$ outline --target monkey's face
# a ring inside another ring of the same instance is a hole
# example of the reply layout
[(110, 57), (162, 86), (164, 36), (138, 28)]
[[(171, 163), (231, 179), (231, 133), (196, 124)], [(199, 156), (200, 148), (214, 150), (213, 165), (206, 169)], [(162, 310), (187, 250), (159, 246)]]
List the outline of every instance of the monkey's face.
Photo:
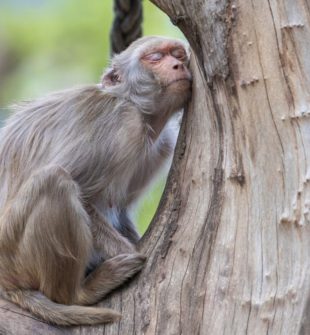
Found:
[(133, 101), (136, 105), (145, 110), (159, 111), (168, 110), (169, 112), (181, 109), (190, 97), (192, 76), (188, 68), (188, 53), (185, 46), (182, 41), (156, 36), (147, 36), (139, 39), (134, 42), (124, 51), (118, 55), (114, 56), (111, 67), (105, 73), (102, 78), (102, 86), (106, 91), (119, 97)]
[(168, 96), (175, 95), (180, 96), (184, 95), (186, 96), (190, 94), (192, 76), (188, 68), (188, 56), (184, 46), (177, 41), (162, 41), (162, 42), (146, 50), (146, 52), (141, 56), (140, 60), (144, 68), (152, 73), (162, 89), (164, 95)]

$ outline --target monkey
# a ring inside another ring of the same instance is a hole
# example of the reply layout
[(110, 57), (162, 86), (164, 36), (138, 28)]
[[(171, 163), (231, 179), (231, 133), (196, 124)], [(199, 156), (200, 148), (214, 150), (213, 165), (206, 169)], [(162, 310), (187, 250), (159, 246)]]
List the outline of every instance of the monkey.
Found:
[(187, 46), (180, 40), (154, 36), (139, 38), (120, 54), (115, 55), (98, 84), (69, 89), (17, 105), (1, 131), (0, 142), (0, 295), (5, 299), (29, 311), (36, 317), (46, 322), (60, 326), (100, 324), (120, 320), (120, 314), (112, 309), (93, 306), (111, 291), (119, 286), (142, 269), (146, 258), (136, 250), (139, 235), (127, 212), (173, 153), (177, 131), (173, 130), (174, 116), (190, 100), (192, 79), (188, 64), (189, 55)]

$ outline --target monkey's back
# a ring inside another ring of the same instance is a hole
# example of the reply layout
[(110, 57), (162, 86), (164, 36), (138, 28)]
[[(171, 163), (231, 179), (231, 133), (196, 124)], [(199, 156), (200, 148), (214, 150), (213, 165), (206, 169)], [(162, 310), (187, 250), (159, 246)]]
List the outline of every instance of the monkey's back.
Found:
[[(118, 201), (126, 192), (131, 173), (134, 173), (145, 150), (143, 127), (139, 113), (126, 101), (118, 102), (112, 97), (106, 94), (96, 86), (89, 86), (55, 93), (45, 98), (23, 104), (16, 107), (16, 112), (9, 118), (0, 135), (0, 209), (4, 206), (7, 200), (17, 192), (24, 180), (36, 170), (49, 165), (59, 165), (68, 171), (81, 188), (82, 196), (89, 198), (103, 195), (107, 201), (113, 200)], [(115, 194), (115, 190), (119, 190), (119, 194)]]

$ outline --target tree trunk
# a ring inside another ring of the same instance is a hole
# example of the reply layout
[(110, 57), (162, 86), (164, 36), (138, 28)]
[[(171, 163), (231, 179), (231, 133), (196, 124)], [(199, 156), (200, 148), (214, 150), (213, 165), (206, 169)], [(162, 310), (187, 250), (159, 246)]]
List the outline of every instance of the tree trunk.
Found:
[(14, 334), (100, 334), (111, 335), (144, 334), (151, 335), (284, 334), (310, 334), (310, 88), (310, 0), (153, 0), (182, 30), (193, 48), (192, 67), (194, 77), (192, 102), (186, 112), (168, 184), (156, 216), (140, 244), (141, 250), (149, 257), (145, 269), (130, 283), (110, 296), (103, 304), (122, 312), (121, 323), (97, 327), (55, 328), (29, 318), (16, 316), (23, 311), (6, 303), (1, 304), (0, 327)]

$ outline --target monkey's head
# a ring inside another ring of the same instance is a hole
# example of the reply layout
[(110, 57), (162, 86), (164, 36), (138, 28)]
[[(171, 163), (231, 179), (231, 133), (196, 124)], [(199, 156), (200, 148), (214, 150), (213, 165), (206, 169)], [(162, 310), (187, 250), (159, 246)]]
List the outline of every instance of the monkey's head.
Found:
[(192, 76), (188, 68), (189, 56), (188, 49), (182, 41), (163, 37), (153, 36), (150, 36), (141, 38), (133, 42), (125, 51), (113, 57), (111, 66), (104, 74), (102, 78), (102, 85), (105, 90), (113, 94), (131, 101), (147, 113), (152, 113), (161, 112), (163, 109), (171, 111), (176, 111), (183, 107), (190, 97)]

